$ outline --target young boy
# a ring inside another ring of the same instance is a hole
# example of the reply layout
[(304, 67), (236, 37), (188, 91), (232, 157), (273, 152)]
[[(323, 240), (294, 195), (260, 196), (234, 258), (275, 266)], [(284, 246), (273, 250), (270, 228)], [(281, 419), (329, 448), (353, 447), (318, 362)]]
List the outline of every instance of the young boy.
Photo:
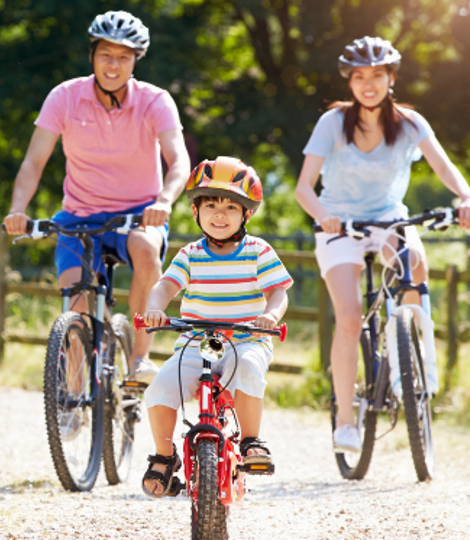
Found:
[[(181, 249), (163, 276), (150, 292), (144, 317), (146, 323), (152, 327), (164, 325), (167, 317), (164, 312), (171, 299), (182, 289), (186, 289), (181, 305), (181, 317), (188, 318), (251, 323), (258, 327), (272, 329), (278, 324), (287, 307), (287, 290), (292, 284), (292, 280), (273, 249), (261, 239), (246, 235), (245, 226), (262, 201), (262, 188), (260, 179), (252, 168), (235, 158), (219, 157), (214, 161), (205, 160), (193, 170), (186, 187), (194, 218), (204, 233), (204, 238)], [(270, 451), (258, 438), (262, 416), (265, 376), (272, 358), (272, 340), (265, 335), (254, 335), (234, 332), (233, 339), (239, 359), (238, 369), (229, 387), (234, 399), (241, 432), (240, 450), (245, 462), (258, 463), (271, 462)], [(180, 355), (176, 352), (164, 365), (145, 392), (145, 398), (157, 453), (149, 458), (150, 464), (143, 478), (143, 490), (148, 496), (157, 498), (166, 495), (170, 487), (173, 474), (182, 464), (172, 440), (181, 399), (178, 388), (178, 360)], [(198, 388), (202, 360), (198, 350), (199, 343), (194, 340), (186, 350), (182, 367), (183, 396), (186, 402), (193, 398)], [(234, 352), (227, 350), (220, 364), (221, 384), (226, 384), (233, 371)], [(191, 336), (181, 334), (176, 343), (175, 350), (181, 349)]]

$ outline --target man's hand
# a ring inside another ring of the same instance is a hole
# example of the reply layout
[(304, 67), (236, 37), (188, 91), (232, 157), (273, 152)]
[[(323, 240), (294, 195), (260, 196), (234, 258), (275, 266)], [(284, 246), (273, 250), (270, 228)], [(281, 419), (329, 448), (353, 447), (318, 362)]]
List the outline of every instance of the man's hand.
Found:
[(26, 233), (26, 229), (27, 223), (31, 218), (25, 214), (21, 212), (14, 212), (9, 214), (4, 218), (3, 222), (5, 226), (6, 232), (11, 235), (20, 235)]
[(153, 226), (158, 227), (164, 225), (168, 219), (168, 217), (171, 212), (171, 203), (158, 201), (157, 202), (145, 208), (143, 212), (142, 223), (143, 227), (149, 226)]
[(168, 318), (164, 312), (164, 311), (156, 309), (158, 310), (147, 310), (143, 317), (146, 324), (150, 327), (155, 327), (164, 326), (166, 323)]

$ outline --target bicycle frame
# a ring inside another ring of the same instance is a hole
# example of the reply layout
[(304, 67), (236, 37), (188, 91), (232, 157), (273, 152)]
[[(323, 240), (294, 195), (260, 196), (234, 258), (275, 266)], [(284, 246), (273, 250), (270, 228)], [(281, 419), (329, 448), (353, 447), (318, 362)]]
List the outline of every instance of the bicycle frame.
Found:
[(211, 363), (203, 358), (203, 373), (200, 379), (201, 382), (197, 397), (199, 402), (199, 422), (186, 433), (183, 447), (184, 451), (184, 472), (188, 497), (193, 497), (197, 501), (198, 492), (192, 492), (192, 482), (194, 471), (196, 440), (202, 438), (214, 439), (218, 445), (219, 462), (218, 467), (218, 477), (219, 499), (225, 506), (242, 500), (244, 493), (244, 479), (245, 475), (240, 469), (242, 462), (240, 454), (236, 452), (233, 443), (238, 437), (238, 432), (228, 438), (224, 432), (228, 421), (225, 415), (226, 408), (231, 410), (235, 415), (233, 398), (229, 391), (225, 390), (221, 393), (222, 388), (218, 381), (218, 377), (214, 377), (211, 372)]

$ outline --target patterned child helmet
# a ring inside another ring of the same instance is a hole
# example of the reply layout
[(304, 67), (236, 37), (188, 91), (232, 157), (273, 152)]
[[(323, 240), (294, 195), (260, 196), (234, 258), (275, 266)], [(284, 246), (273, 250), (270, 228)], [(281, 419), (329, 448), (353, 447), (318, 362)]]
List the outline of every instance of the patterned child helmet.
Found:
[(248, 166), (238, 159), (230, 157), (218, 157), (215, 161), (205, 160), (200, 163), (192, 172), (186, 186), (186, 193), (191, 202), (196, 198), (200, 196), (217, 197), (229, 198), (239, 203), (244, 207), (252, 210), (256, 210), (262, 201), (262, 186), (261, 181), (253, 168)]
[(150, 41), (148, 28), (144, 26), (140, 19), (124, 11), (109, 11), (104, 14), (97, 15), (88, 29), (88, 33), (92, 42), (103, 39), (110, 42), (124, 45), (136, 50), (137, 60), (141, 58), (146, 54)]
[(401, 56), (399, 52), (393, 47), (389, 41), (384, 40), (379, 37), (369, 37), (367, 36), (361, 39), (354, 40), (352, 44), (346, 46), (344, 52), (339, 58), (338, 65), (340, 73), (343, 77), (348, 78), (351, 76), (353, 70), (358, 67), (373, 66), (387, 66), (396, 72), (400, 68)]

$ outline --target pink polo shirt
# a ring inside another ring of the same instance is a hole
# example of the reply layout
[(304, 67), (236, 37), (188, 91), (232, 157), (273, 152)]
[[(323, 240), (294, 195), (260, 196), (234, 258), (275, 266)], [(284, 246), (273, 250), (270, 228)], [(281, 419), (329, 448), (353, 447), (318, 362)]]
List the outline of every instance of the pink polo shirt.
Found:
[(97, 98), (94, 88), (94, 75), (66, 81), (52, 90), (44, 102), (35, 124), (62, 137), (63, 150), (66, 157), (66, 174), (64, 182), (63, 209), (79, 216), (86, 216), (104, 211), (109, 212), (119, 212), (155, 200), (162, 189), (162, 175), (160, 153), (159, 135), (165, 131), (182, 128), (176, 105), (167, 91), (150, 84), (131, 79), (128, 83), (128, 91), (120, 110), (115, 108), (107, 112)]

